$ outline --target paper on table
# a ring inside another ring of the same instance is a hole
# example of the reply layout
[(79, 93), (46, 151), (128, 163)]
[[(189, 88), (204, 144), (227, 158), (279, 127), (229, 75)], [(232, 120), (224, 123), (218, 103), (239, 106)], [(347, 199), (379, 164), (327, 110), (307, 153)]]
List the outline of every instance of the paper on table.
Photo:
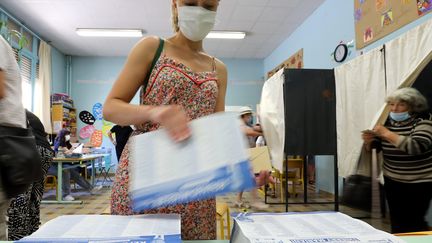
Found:
[(124, 242), (127, 240), (151, 241), (155, 239), (165, 239), (166, 242), (180, 243), (180, 216), (175, 214), (165, 215), (159, 215), (156, 214), (152, 215), (121, 216), (115, 215), (73, 215), (61, 216), (49, 221), (45, 224), (37, 231), (31, 235), (21, 240), (25, 242), (90, 242), (94, 241)]
[(350, 217), (344, 214), (335, 212), (318, 212), (314, 213), (310, 213), (258, 214), (260, 213), (247, 215), (241, 214), (234, 217), (235, 225), (232, 240), (233, 243), (285, 243), (283, 242), (298, 243), (327, 242), (362, 242), (385, 243), (402, 243), (403, 241), (392, 235), (376, 229), (362, 221)]
[(168, 135), (164, 129), (132, 137), (129, 149), (130, 155), (130, 186), (129, 190), (134, 211), (139, 211), (145, 209), (155, 208), (213, 197), (217, 194), (245, 190), (254, 187), (254, 181), (249, 163), (245, 138), (240, 128), (240, 122), (236, 114), (218, 113), (192, 121), (189, 125), (193, 135), (186, 142), (175, 143)]
[(82, 154), (83, 145), (85, 144), (79, 144), (81, 145), (77, 145), (79, 146), (72, 151), (73, 153)]

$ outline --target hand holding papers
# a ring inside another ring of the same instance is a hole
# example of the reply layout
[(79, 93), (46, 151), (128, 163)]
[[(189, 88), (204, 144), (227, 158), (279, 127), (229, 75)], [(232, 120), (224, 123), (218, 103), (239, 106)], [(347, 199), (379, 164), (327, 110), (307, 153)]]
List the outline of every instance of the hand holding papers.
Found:
[(376, 132), (372, 130), (366, 129), (368, 130), (363, 130), (362, 133), (365, 134), (369, 134), (374, 136), (378, 136)]
[(132, 200), (133, 211), (138, 211), (189, 202), (213, 197), (218, 194), (246, 190), (254, 187), (254, 179), (249, 165), (246, 142), (240, 127), (240, 122), (235, 114), (219, 113), (192, 121), (189, 125), (193, 135), (186, 141), (177, 143), (172, 140), (164, 129), (132, 137), (130, 148), (130, 184), (129, 193)]

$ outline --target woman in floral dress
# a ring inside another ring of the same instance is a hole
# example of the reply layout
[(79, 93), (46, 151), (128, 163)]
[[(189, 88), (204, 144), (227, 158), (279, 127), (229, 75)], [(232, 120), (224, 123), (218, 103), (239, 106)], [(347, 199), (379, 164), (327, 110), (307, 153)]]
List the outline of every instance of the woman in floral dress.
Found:
[[(121, 125), (137, 124), (138, 129), (131, 134), (131, 136), (155, 130), (162, 126), (167, 130), (173, 140), (179, 142), (191, 136), (187, 123), (191, 120), (217, 112), (224, 111), (227, 75), (226, 67), (222, 62), (204, 52), (201, 42), (213, 27), (219, 0), (172, 0), (173, 23), (176, 34), (168, 39), (164, 40), (162, 53), (151, 70), (152, 62), (161, 41), (158, 37), (145, 37), (132, 50), (123, 69), (108, 96), (104, 106), (104, 115), (105, 119)], [(146, 211), (142, 213), (172, 213), (181, 214), (182, 240), (200, 240), (216, 238), (216, 215), (215, 198)], [(127, 215), (133, 214), (130, 199), (128, 195), (129, 177), (128, 169), (129, 159), (129, 145), (127, 144), (121, 156), (117, 170), (112, 192), (111, 207), (112, 214)], [(148, 83), (140, 95), (140, 105), (133, 105), (129, 103), (138, 90), (142, 87), (149, 72)]]

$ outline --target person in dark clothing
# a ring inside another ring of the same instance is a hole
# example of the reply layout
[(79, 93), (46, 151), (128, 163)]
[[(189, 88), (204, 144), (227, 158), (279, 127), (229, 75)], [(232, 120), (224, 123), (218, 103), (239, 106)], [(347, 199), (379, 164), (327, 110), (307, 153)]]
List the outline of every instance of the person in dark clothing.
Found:
[(19, 195), (15, 198), (11, 199), (10, 205), (7, 211), (8, 221), (8, 240), (13, 241), (18, 240), (33, 233), (38, 229), (41, 223), (40, 220), (40, 205), (44, 189), (44, 182), (46, 178), (47, 172), (53, 160), (54, 152), (51, 148), (47, 138), (47, 134), (45, 132), (44, 127), (39, 118), (29, 111), (26, 111), (27, 120), (30, 128), (31, 128), (36, 140), (36, 144), (42, 161), (42, 167), (43, 177), (31, 184), (27, 191)]
[[(63, 200), (66, 201), (74, 201), (75, 199), (71, 194), (71, 189), (70, 182), (71, 178), (75, 182), (81, 187), (92, 194), (94, 194), (102, 188), (102, 185), (94, 186), (87, 181), (79, 172), (78, 168), (73, 167), (69, 169), (70, 166), (67, 164), (63, 164), (62, 184)], [(64, 156), (59, 154), (63, 153), (64, 154), (71, 154), (73, 147), (70, 141), (70, 131), (66, 129), (62, 129), (57, 135), (54, 141), (54, 150), (57, 156)], [(48, 174), (57, 176), (57, 164), (55, 164), (49, 169)]]
[(55, 136), (54, 143), (54, 150), (56, 154), (60, 148), (63, 148), (69, 150), (72, 148), (72, 144), (70, 142), (70, 131), (66, 129), (62, 129), (62, 131), (61, 129), (56, 137)]
[[(108, 133), (108, 136), (116, 148), (117, 159), (120, 160), (120, 157), (129, 137), (133, 130), (130, 126), (126, 126), (114, 125)], [(115, 141), (112, 135), (114, 132), (115, 136)]]

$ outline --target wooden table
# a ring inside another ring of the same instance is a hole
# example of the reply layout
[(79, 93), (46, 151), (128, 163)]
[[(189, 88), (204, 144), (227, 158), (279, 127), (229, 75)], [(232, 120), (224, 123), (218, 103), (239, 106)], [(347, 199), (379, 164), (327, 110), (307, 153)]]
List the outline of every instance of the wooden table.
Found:
[[(56, 200), (44, 200), (41, 202), (49, 204), (53, 203), (60, 204), (82, 204), (82, 201), (78, 200), (70, 201), (63, 201), (62, 183), (63, 185), (62, 178), (62, 171), (67, 169), (71, 169), (85, 164), (91, 163), (92, 168), (91, 177), (91, 184), (94, 185), (95, 175), (95, 161), (100, 158), (104, 158), (104, 154), (88, 154), (78, 158), (73, 158), (57, 157), (53, 158), (53, 164), (57, 164), (57, 193)], [(72, 165), (65, 168), (63, 168), (63, 164)]]

